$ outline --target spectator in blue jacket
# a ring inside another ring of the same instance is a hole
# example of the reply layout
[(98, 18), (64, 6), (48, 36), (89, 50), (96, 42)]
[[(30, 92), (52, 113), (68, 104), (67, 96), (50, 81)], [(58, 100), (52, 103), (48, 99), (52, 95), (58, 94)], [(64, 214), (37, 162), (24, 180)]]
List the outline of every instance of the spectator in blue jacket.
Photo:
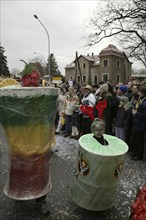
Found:
[(137, 110), (133, 111), (133, 115), (134, 117), (133, 122), (133, 126), (132, 141), (134, 153), (135, 154), (131, 159), (136, 161), (139, 160), (143, 160), (144, 150), (144, 135), (146, 131), (146, 85), (142, 85), (138, 88), (139, 98), (140, 98), (139, 107), (138, 106)]

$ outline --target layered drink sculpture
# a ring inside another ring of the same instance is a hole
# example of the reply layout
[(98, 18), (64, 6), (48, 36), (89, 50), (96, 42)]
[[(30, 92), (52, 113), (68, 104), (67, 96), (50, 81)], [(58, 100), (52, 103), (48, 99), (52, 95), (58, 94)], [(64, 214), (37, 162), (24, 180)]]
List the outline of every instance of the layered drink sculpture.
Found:
[(51, 188), (50, 167), (50, 149), (54, 142), (55, 129), (54, 124), (56, 109), (56, 100), (58, 96), (58, 90), (54, 88), (44, 87), (17, 87), (5, 87), (0, 89), (0, 121), (4, 129), (6, 138), (9, 145), (9, 165), (8, 176), (4, 190), (4, 193), (8, 196), (14, 199), (21, 200), (25, 200), (37, 198), (42, 196), (49, 192)]

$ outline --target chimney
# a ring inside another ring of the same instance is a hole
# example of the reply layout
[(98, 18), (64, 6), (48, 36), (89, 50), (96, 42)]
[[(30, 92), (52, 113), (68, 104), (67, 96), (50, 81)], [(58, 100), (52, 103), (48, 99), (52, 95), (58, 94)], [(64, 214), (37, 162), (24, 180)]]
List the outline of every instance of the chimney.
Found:
[(92, 51), (92, 56), (94, 56), (94, 53)]

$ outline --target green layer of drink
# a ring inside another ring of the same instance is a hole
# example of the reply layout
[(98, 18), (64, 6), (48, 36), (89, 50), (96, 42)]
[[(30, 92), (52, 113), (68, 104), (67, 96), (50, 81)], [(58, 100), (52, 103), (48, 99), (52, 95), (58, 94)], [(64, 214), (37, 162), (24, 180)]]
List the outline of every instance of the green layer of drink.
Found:
[(11, 126), (31, 124), (36, 124), (47, 123), (52, 121), (54, 112), (56, 105), (56, 101), (58, 93), (57, 94), (57, 89), (52, 88), (48, 88), (51, 90), (47, 90), (46, 88), (22, 88), (14, 89), (2, 88), (0, 94), (0, 121), (3, 126), (8, 127), (6, 126)]

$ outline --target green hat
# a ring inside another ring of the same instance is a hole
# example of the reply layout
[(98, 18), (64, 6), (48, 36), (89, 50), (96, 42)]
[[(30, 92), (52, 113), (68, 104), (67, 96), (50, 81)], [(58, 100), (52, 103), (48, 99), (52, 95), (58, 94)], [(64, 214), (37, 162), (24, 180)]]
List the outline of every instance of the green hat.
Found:
[(25, 67), (23, 71), (22, 72), (22, 77), (26, 75), (28, 75), (32, 73), (33, 71), (37, 71), (37, 67), (33, 64), (28, 64), (23, 60), (19, 60), (25, 63)]

